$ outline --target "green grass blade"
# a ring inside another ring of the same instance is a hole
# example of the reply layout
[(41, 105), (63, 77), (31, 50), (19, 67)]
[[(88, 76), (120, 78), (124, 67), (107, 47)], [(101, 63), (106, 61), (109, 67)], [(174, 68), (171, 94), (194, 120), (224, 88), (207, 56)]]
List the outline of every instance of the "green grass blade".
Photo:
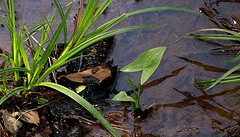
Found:
[(206, 89), (207, 90), (211, 89), (213, 87), (223, 80), (224, 79), (235, 71), (239, 69), (240, 69), (240, 64), (237, 65), (228, 71), (219, 78), (214, 82), (213, 82), (211, 86)]
[(75, 55), (81, 51), (89, 47), (93, 44), (103, 39), (105, 39), (116, 35), (122, 33), (136, 30), (141, 29), (152, 28), (162, 26), (164, 25), (154, 24), (156, 25), (135, 26), (123, 27), (123, 28), (112, 30), (98, 35), (90, 38), (84, 38), (85, 40), (77, 45), (66, 54), (61, 55), (56, 62), (53, 63), (43, 74), (38, 80), (37, 83), (39, 83), (43, 81), (51, 72), (63, 65), (67, 63), (67, 59), (68, 60)]
[(0, 21), (4, 26), (5, 27), (7, 28), (9, 32), (12, 32), (12, 29), (7, 21), (2, 17), (0, 17)]
[(240, 36), (240, 34), (238, 32), (230, 30), (218, 28), (205, 28), (207, 29), (202, 29), (192, 32), (189, 33), (189, 35), (190, 35), (201, 32), (211, 32), (215, 31), (218, 32), (222, 32), (230, 34), (237, 36)]
[(42, 86), (49, 87), (58, 91), (68, 96), (84, 107), (86, 109), (97, 119), (98, 119), (101, 124), (110, 132), (113, 136), (120, 137), (120, 136), (113, 128), (105, 118), (92, 106), (89, 102), (73, 91), (61, 85), (50, 82), (43, 82), (38, 85), (38, 86)]
[(114, 0), (105, 0), (97, 10), (94, 15), (92, 22), (93, 23), (98, 19), (101, 14), (105, 11), (112, 2)]
[[(86, 36), (87, 37), (92, 37), (100, 34), (105, 32), (109, 30), (113, 27), (118, 24), (122, 21), (128, 17), (126, 16), (128, 15), (124, 14), (120, 16), (111, 20), (112, 21), (109, 21), (99, 27)], [(78, 42), (78, 43), (82, 43), (80, 42), (82, 41)]]
[[(229, 76), (221, 80), (218, 84), (224, 84), (235, 83), (240, 82), (240, 76)], [(211, 86), (215, 81), (216, 83), (217, 79), (213, 79), (209, 80), (195, 81), (194, 83), (200, 86)]]
[(240, 60), (240, 55), (237, 55), (236, 57), (229, 61), (231, 62), (235, 62), (239, 60)]
[(57, 29), (57, 30), (51, 40), (47, 48), (46, 49), (46, 50), (43, 55), (40, 61), (40, 64), (45, 64), (53, 49), (55, 45), (56, 44), (61, 32), (62, 28), (64, 28), (65, 24), (66, 24), (66, 20), (70, 11), (71, 7), (70, 7), (67, 12), (65, 16), (60, 24)]
[(203, 14), (200, 13), (200, 12), (185, 8), (178, 7), (166, 6), (162, 6), (160, 7), (154, 7), (148, 8), (137, 10), (127, 13), (128, 16), (130, 16), (141, 13), (156, 11), (165, 11), (169, 10), (174, 11), (179, 11), (188, 12), (204, 16), (208, 18), (208, 17)]
[[(31, 69), (30, 66), (28, 58), (28, 56), (24, 47), (24, 44), (22, 40), (23, 40), (24, 30), (24, 16), (22, 13), (22, 23), (19, 27), (18, 43), (20, 58), (22, 58), (25, 68), (29, 70)], [(27, 79), (31, 79), (31, 73), (27, 73)]]
[(4, 74), (8, 72), (16, 72), (17, 70), (17, 72), (21, 71), (22, 72), (26, 72), (30, 74), (33, 74), (33, 72), (28, 69), (20, 67), (13, 67), (15, 68), (10, 68), (0, 69), (0, 74)]
[(141, 90), (140, 92), (141, 88), (141, 85), (139, 86), (136, 85), (132, 80), (128, 78), (128, 80), (127, 78), (128, 82), (132, 88), (132, 89), (134, 93), (134, 99), (135, 101), (133, 109), (135, 110), (141, 108), (140, 103), (140, 96), (141, 92), (140, 94)]
[(35, 51), (33, 56), (32, 67), (32, 71), (35, 71), (38, 66), (39, 66), (38, 62), (42, 56), (41, 54), (43, 50), (43, 47), (46, 42), (48, 37), (49, 37), (49, 33), (55, 20), (55, 10), (51, 15), (49, 20), (45, 21), (44, 15), (42, 18), (42, 22), (35, 27), (33, 31), (29, 34), (29, 37), (33, 34), (37, 32), (41, 31), (41, 39), (39, 44), (38, 42), (36, 47), (33, 47), (34, 51)]
[[(240, 41), (240, 34), (238, 32), (230, 30), (218, 28), (208, 28), (206, 29), (202, 29), (186, 34), (188, 35), (186, 35), (182, 37), (189, 38), (199, 39), (208, 40), (225, 40)], [(225, 34), (203, 34), (195, 35), (196, 33), (203, 32), (213, 32), (211, 31), (222, 32), (227, 33)], [(235, 59), (230, 60), (230, 62), (234, 62), (240, 60), (240, 55), (239, 55), (234, 58)]]
[[(83, 31), (82, 37), (84, 36), (89, 29), (95, 22), (104, 11), (105, 10), (106, 10), (109, 5), (112, 1), (113, 0), (105, 0), (101, 5), (99, 8), (97, 7), (99, 2), (100, 1), (96, 1), (95, 4), (94, 9), (92, 6), (91, 11), (91, 13), (89, 17), (92, 17), (88, 19), (90, 20), (89, 21), (85, 23), (83, 27), (86, 29)], [(80, 39), (76, 42), (78, 42), (82, 39)], [(84, 16), (82, 20), (84, 21)], [(89, 6), (90, 8), (90, 4), (88, 4)], [(97, 11), (96, 8), (98, 8)], [(80, 25), (82, 25), (81, 23)]]
[(0, 105), (3, 105), (1, 104), (7, 100), (7, 99), (11, 97), (15, 94), (22, 91), (26, 90), (25, 87), (21, 87), (23, 86), (19, 87), (18, 87), (12, 90), (3, 96), (0, 100)]
[[(49, 56), (50, 56), (53, 49), (56, 44), (59, 37), (62, 29), (64, 26), (69, 13), (71, 8), (71, 6), (70, 6), (67, 11), (65, 15), (65, 16), (62, 21), (58, 27), (49, 44), (47, 48), (46, 49), (46, 50), (39, 61), (39, 62), (38, 66), (39, 65), (34, 72), (35, 72), (33, 78), (32, 78), (30, 83), (35, 83), (35, 81), (37, 81), (40, 74), (42, 70), (46, 64), (47, 61)], [(43, 78), (41, 82), (44, 80)], [(51, 73), (50, 71), (49, 75)], [(61, 66), (56, 66), (59, 67)]]
[[(60, 14), (62, 21), (64, 18), (64, 14), (63, 9), (60, 4), (58, 0), (53, 0)], [(64, 30), (64, 43), (68, 42), (67, 41), (67, 29), (66, 22), (63, 28)]]
[[(218, 28), (208, 28), (206, 29), (202, 29), (192, 32), (191, 32), (186, 35), (182, 37), (187, 38), (189, 38), (210, 40), (227, 40), (240, 41), (240, 34), (237, 32), (230, 30)], [(226, 33), (224, 34), (213, 34), (215, 33), (207, 34), (195, 34), (200, 32), (217, 32)]]
[(221, 34), (200, 34), (202, 35), (197, 35), (187, 36), (187, 38), (201, 39), (208, 40), (227, 40), (240, 41), (240, 35), (238, 36), (233, 35)]
[[(87, 4), (87, 6), (84, 12), (84, 15), (83, 15), (80, 23), (73, 38), (73, 43), (69, 44), (68, 44), (67, 48), (63, 51), (63, 55), (64, 54), (76, 44), (74, 43), (79, 43), (87, 32), (89, 28), (93, 25), (94, 21), (93, 18), (94, 20), (95, 9), (96, 11), (99, 1), (100, 0), (89, 0)], [(80, 10), (82, 10), (81, 8)]]
[(54, 10), (50, 16), (49, 19), (45, 18), (44, 14), (42, 17), (42, 19), (43, 25), (41, 26), (43, 26), (41, 38), (40, 43), (41, 46), (45, 44), (47, 39), (49, 36), (50, 31), (52, 27), (52, 26), (54, 23), (57, 17), (55, 14), (56, 10)]
[(6, 57), (6, 61), (7, 60), (12, 64), (14, 64), (14, 62), (11, 57), (5, 54), (1, 53), (0, 52), (0, 56), (4, 57), (5, 59)]
[[(89, 34), (89, 36), (94, 36), (107, 31), (113, 27), (118, 24), (122, 21), (130, 16), (146, 12), (157, 11), (170, 10), (181, 11), (193, 13), (201, 15), (205, 16), (204, 15), (196, 11), (190, 10), (190, 9), (175, 7), (167, 6), (163, 6), (161, 7), (156, 7), (143, 9), (134, 11), (127, 13), (122, 14), (122, 15), (111, 20), (105, 23), (99, 27)], [(108, 2), (107, 4), (105, 5), (109, 4)], [(79, 40), (78, 43), (80, 43)], [(109, 2), (111, 1), (107, 1)]]
[[(6, 14), (8, 19), (8, 22), (10, 26), (12, 31), (10, 33), (10, 39), (12, 46), (11, 44), (12, 52), (13, 60), (14, 62), (13, 67), (20, 67), (21, 63), (21, 56), (19, 52), (19, 39), (17, 35), (16, 24), (15, 17), (14, 2), (13, 0), (9, 0), (8, 3), (8, 10), (6, 10)], [(16, 81), (18, 82), (20, 79), (20, 77), (18, 72), (14, 72), (15, 80)]]

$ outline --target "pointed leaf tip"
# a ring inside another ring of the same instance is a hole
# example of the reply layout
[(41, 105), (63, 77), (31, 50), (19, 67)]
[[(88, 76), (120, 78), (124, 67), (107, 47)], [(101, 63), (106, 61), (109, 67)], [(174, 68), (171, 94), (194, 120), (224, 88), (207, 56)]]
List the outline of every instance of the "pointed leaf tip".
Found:
[(131, 102), (135, 102), (135, 101), (132, 97), (127, 95), (126, 92), (122, 91), (120, 92), (116, 95), (114, 97), (112, 100), (116, 101), (120, 101), (129, 102), (130, 101)]
[(125, 72), (132, 72), (143, 71), (142, 74), (140, 82), (141, 85), (147, 81), (151, 75), (152, 75), (159, 65), (163, 55), (166, 49), (166, 47), (158, 47), (149, 50), (143, 53), (135, 60), (131, 63), (121, 69), (120, 71)]

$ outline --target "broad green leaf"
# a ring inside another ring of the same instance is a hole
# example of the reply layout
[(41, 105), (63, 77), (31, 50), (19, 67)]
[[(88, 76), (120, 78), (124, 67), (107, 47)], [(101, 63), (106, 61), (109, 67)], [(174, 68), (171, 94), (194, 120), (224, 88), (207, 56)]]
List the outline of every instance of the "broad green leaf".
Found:
[(126, 92), (122, 91), (120, 92), (116, 95), (114, 97), (112, 100), (116, 101), (120, 101), (129, 102), (130, 101), (131, 102), (135, 102), (135, 101), (132, 97), (127, 95)]
[(147, 51), (142, 54), (135, 60), (131, 63), (121, 69), (120, 71), (125, 72), (133, 72), (142, 71), (142, 73), (140, 83), (141, 85), (146, 82), (153, 73), (157, 68), (159, 65), (163, 55), (166, 49), (166, 47), (156, 47), (158, 48), (154, 48)]

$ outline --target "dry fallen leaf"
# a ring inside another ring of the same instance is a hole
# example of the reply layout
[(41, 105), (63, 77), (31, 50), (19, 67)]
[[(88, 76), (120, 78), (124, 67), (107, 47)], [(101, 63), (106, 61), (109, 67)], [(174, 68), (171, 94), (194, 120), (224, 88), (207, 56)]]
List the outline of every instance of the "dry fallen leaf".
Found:
[(39, 117), (38, 112), (34, 111), (24, 111), (26, 112), (21, 112), (19, 116), (20, 116), (20, 119), (28, 123), (37, 125), (38, 127), (38, 125), (40, 122), (40, 121)]
[(17, 114), (18, 116), (18, 112), (16, 112), (11, 114), (6, 110), (2, 110), (3, 116), (3, 120), (5, 129), (9, 131), (13, 134), (16, 134), (18, 130), (22, 125), (22, 123), (17, 119), (16, 118)]
[[(107, 66), (103, 65), (101, 66), (97, 66), (93, 68), (80, 72), (69, 74), (68, 75), (59, 77), (59, 78), (64, 77), (65, 77), (71, 81), (81, 83), (92, 83), (87, 80), (92, 78), (96, 80), (98, 84), (102, 82), (105, 79), (111, 76), (111, 71)], [(92, 81), (91, 79), (90, 81)]]

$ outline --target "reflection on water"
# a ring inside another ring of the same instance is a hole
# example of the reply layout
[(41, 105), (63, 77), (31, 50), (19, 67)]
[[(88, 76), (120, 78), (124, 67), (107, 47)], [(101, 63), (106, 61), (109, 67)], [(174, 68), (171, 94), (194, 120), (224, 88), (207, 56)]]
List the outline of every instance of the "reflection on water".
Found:
[[(232, 95), (239, 91), (240, 87), (236, 87), (236, 88), (229, 90), (224, 91), (214, 94), (209, 94), (207, 93), (203, 90), (201, 90), (203, 95), (199, 96), (195, 96), (195, 95), (188, 91), (181, 91), (175, 88), (173, 89), (182, 95), (186, 97), (186, 98), (179, 102), (167, 104), (157, 104), (155, 110), (156, 111), (164, 107), (183, 108), (189, 107), (195, 105), (200, 106), (200, 107), (204, 113), (204, 114), (208, 116), (214, 126), (213, 129), (219, 132), (224, 131), (226, 134), (225, 130), (227, 130), (225, 128), (221, 129), (221, 127), (223, 124), (223, 123), (219, 121), (219, 120), (212, 116), (212, 113), (218, 114), (220, 116), (229, 120), (234, 121), (238, 123), (240, 122), (240, 114), (239, 112), (235, 110), (224, 106), (219, 102), (215, 101), (215, 99), (213, 98), (220, 97), (226, 95)], [(239, 124), (238, 126), (237, 124), (233, 126), (235, 127), (231, 133), (229, 131), (229, 135), (234, 135), (238, 136), (240, 135), (240, 131)], [(178, 133), (182, 131), (184, 129), (180, 130), (179, 129)], [(228, 127), (225, 127), (228, 129), (232, 128), (230, 127), (232, 126)]]
[(181, 71), (182, 70), (187, 66), (184, 66), (174, 71), (169, 75), (167, 75), (163, 77), (156, 79), (150, 82), (145, 84), (142, 86), (143, 90), (147, 88), (152, 88), (150, 87), (156, 86), (162, 82), (167, 79), (178, 75)]
[[(193, 85), (193, 82), (197, 79), (202, 79), (217, 78), (230, 69), (233, 65), (226, 62), (235, 56), (227, 53), (219, 55), (210, 54), (212, 47), (210, 46), (223, 47), (222, 44), (217, 45), (204, 41), (199, 41), (183, 40), (179, 41), (173, 45), (169, 44), (176, 39), (172, 35), (178, 36), (180, 24), (176, 24), (170, 21), (170, 24), (168, 21), (168, 28), (164, 29), (165, 33), (158, 35), (160, 38), (152, 37), (156, 41), (155, 45), (167, 44), (168, 48), (160, 67), (149, 82), (143, 86), (142, 100), (142, 104), (145, 108), (150, 104), (155, 103), (156, 105), (153, 114), (147, 120), (143, 121), (139, 124), (141, 128), (142, 133), (148, 133), (152, 135), (171, 136), (239, 136), (240, 126), (238, 125), (239, 121), (240, 112), (238, 108), (239, 93), (240, 87), (236, 84), (216, 86), (215, 88), (207, 92), (200, 88)], [(224, 17), (228, 14), (228, 10), (224, 13), (226, 7), (232, 7), (231, 16), (232, 20), (226, 21), (224, 23), (224, 18), (219, 22), (215, 22), (208, 24), (210, 21), (203, 21), (198, 18), (198, 23), (189, 25), (186, 29), (190, 31), (203, 28), (216, 27), (215, 25), (227, 27), (233, 30), (239, 30), (238, 24), (233, 25), (233, 20), (237, 15), (232, 13), (239, 13), (236, 7), (236, 3), (231, 3), (231, 1), (215, 1), (216, 3), (209, 1), (199, 5), (198, 9), (203, 10), (202, 8), (207, 5), (211, 8), (208, 12), (214, 17)], [(118, 88), (121, 89), (121, 84), (123, 84), (127, 77), (134, 77), (134, 75), (128, 74), (121, 74)], [(138, 48), (133, 51), (127, 51), (126, 54), (134, 57), (133, 53), (139, 53)], [(141, 39), (137, 38), (138, 42), (131, 40), (132, 46), (135, 42), (139, 47)], [(142, 36), (141, 38), (148, 42), (151, 38)], [(151, 35), (148, 31), (144, 34)], [(234, 73), (239, 75), (239, 70)], [(170, 25), (176, 25), (176, 28)], [(148, 43), (154, 44), (152, 41)], [(171, 17), (171, 14), (167, 16)], [(176, 16), (171, 18), (177, 18)], [(162, 17), (165, 19), (168, 17)], [(229, 50), (232, 50), (232, 46)], [(217, 53), (216, 49), (214, 52)]]
[[(229, 70), (227, 69), (225, 69), (217, 67), (210, 65), (209, 65), (196, 61), (183, 57), (177, 57), (181, 59), (182, 59), (187, 62), (202, 68), (207, 71), (212, 72), (220, 72), (225, 73)], [(234, 74), (240, 74), (240, 72), (239, 71), (235, 71), (235, 72), (232, 73)]]

